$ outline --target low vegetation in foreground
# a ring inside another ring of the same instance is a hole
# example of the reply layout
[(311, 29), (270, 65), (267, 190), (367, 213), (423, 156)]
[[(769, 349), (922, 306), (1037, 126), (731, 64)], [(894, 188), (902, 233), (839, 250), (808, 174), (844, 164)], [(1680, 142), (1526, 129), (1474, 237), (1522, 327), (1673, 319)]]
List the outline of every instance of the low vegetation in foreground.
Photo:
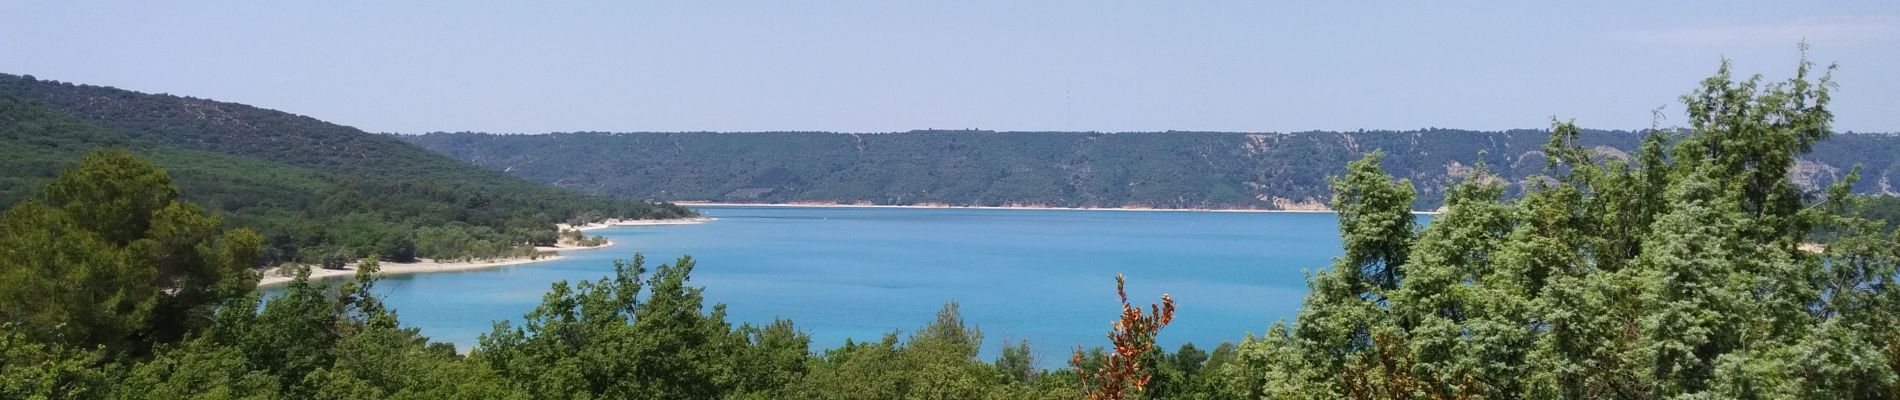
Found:
[(501, 322), (465, 354), (421, 336), (375, 297), (375, 261), (366, 261), (356, 280), (332, 288), (299, 279), (261, 305), (250, 265), (264, 244), (245, 229), (227, 230), (196, 206), (178, 200), (163, 172), (122, 154), (95, 155), (51, 182), (41, 197), (12, 207), (0, 222), (0, 398), (402, 399), (667, 398), (969, 399), (980, 398), (1357, 398), (1802, 398), (1893, 399), (1900, 395), (1900, 292), (1895, 286), (1900, 234), (1861, 214), (1882, 208), (1849, 193), (1854, 173), (1820, 196), (1808, 196), (1787, 180), (1796, 156), (1829, 136), (1828, 76), (1813, 77), (1806, 62), (1789, 81), (1733, 80), (1725, 69), (1683, 98), (1693, 130), (1646, 138), (1639, 154), (1627, 160), (1602, 158), (1578, 144), (1580, 130), (1557, 122), (1546, 146), (1548, 179), (1514, 200), (1482, 165), (1447, 194), (1448, 210), (1421, 229), (1409, 213), (1416, 194), (1410, 182), (1381, 173), (1378, 152), (1354, 163), (1332, 185), (1346, 254), (1310, 278), (1310, 292), (1296, 320), (1207, 353), (1189, 345), (1172, 352), (1154, 346), (1176, 307), (1169, 298), (1144, 308), (1126, 300), (1103, 349), (1077, 351), (1068, 368), (1038, 369), (1025, 344), (1007, 345), (993, 362), (975, 358), (984, 338), (950, 303), (922, 328), (815, 352), (791, 321), (734, 326), (688, 282), (695, 263), (687, 257), (648, 270), (642, 258), (615, 265), (615, 274), (593, 281), (555, 284), (520, 324)]

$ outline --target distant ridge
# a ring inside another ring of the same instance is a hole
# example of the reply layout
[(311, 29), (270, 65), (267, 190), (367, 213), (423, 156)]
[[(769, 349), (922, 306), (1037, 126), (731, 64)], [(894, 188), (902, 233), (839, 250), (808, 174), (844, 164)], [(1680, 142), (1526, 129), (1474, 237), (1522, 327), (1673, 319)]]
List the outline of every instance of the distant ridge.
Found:
[[(1096, 133), (1092, 132), (917, 131), (875, 134), (811, 132), (679, 133), (557, 133), (542, 135), (501, 135), (477, 133), (437, 133), (399, 137), (462, 160), (529, 179), (592, 193), (683, 201), (913, 205), (1181, 208), (1186, 209), (1320, 209), (1331, 198), (1327, 178), (1341, 173), (1347, 162), (1375, 149), (1387, 152), (1384, 169), (1419, 186), (1417, 209), (1437, 209), (1449, 184), (1474, 171), (1482, 151), (1484, 164), (1520, 192), (1547, 167), (1541, 149), (1548, 139), (1547, 131), (1528, 129), (1490, 132), (1447, 129), (1301, 133), (1163, 132)], [(1843, 177), (1855, 164), (1865, 164), (1857, 193), (1900, 193), (1900, 135), (1849, 133), (1819, 143), (1803, 160), (1792, 178), (1805, 189), (1819, 188)], [(1646, 133), (1628, 131), (1585, 131), (1580, 144), (1608, 157), (1628, 157)]]

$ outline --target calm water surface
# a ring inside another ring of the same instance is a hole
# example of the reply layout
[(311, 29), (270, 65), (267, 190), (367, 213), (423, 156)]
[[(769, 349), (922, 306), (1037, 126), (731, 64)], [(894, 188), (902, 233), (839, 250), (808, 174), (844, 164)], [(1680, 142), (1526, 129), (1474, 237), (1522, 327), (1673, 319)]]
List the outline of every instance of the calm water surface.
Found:
[(1341, 252), (1334, 215), (1322, 213), (1243, 213), (861, 208), (705, 207), (698, 210), (719, 220), (699, 225), (620, 227), (588, 232), (609, 237), (616, 245), (605, 249), (566, 252), (567, 259), (490, 270), (388, 277), (378, 288), (406, 325), (420, 327), (423, 334), (467, 349), (498, 320), (517, 320), (536, 305), (552, 282), (596, 279), (612, 272), (611, 262), (644, 251), (651, 266), (690, 254), (698, 261), (691, 283), (704, 287), (709, 302), (726, 303), (731, 323), (768, 323), (778, 317), (789, 318), (814, 337), (814, 350), (836, 346), (848, 338), (873, 341), (894, 330), (912, 331), (929, 321), (944, 301), (959, 301), (967, 322), (978, 324), (984, 334), (983, 358), (991, 358), (1002, 341), (1028, 340), (1045, 367), (1058, 366), (1075, 345), (1105, 345), (1104, 334), (1119, 311), (1112, 280), (1117, 271), (1128, 275), (1131, 300), (1143, 305), (1157, 301), (1163, 292), (1172, 294), (1180, 309), (1160, 338), (1168, 348), (1190, 341), (1206, 349), (1222, 341), (1239, 341), (1248, 332), (1262, 332), (1273, 321), (1294, 318), (1305, 290), (1302, 271), (1322, 268)]

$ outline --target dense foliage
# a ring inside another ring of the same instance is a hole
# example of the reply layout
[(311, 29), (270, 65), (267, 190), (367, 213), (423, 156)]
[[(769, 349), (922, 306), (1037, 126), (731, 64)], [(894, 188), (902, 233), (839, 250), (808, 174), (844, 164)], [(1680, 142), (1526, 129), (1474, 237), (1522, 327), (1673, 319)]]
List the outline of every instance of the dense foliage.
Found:
[[(254, 288), (257, 277), (248, 267), (259, 255), (261, 238), (245, 229), (222, 231), (217, 220), (179, 198), (165, 171), (126, 151), (94, 153), (47, 185), (45, 194), (13, 206), (0, 223), (0, 398), (491, 399), (582, 398), (819, 398), (823, 399), (1076, 398), (1083, 389), (1074, 372), (1039, 370), (1026, 343), (1006, 347), (995, 362), (977, 360), (982, 331), (964, 322), (955, 303), (947, 303), (935, 319), (907, 336), (898, 332), (814, 354), (807, 335), (784, 320), (761, 326), (727, 324), (723, 305), (706, 306), (700, 288), (689, 286), (692, 258), (658, 266), (649, 275), (643, 258), (616, 264), (615, 275), (580, 284), (557, 283), (519, 326), (502, 321), (465, 355), (401, 326), (396, 314), (376, 297), (377, 260), (363, 260), (353, 281), (332, 287), (309, 282), (307, 269), (266, 303)], [(1215, 388), (1202, 372), (1234, 358), (1231, 344), (1209, 354), (1189, 346), (1174, 354), (1143, 349), (1140, 367), (1154, 393), (1197, 393)], [(1076, 361), (1078, 370), (1112, 364), (1098, 348)], [(1152, 349), (1152, 332), (1137, 341)]]
[(375, 296), (377, 261), (365, 260), (353, 281), (337, 286), (313, 285), (305, 272), (267, 302), (261, 301), (248, 268), (264, 244), (246, 229), (226, 230), (172, 185), (167, 172), (125, 151), (99, 152), (58, 174), (38, 197), (18, 203), (0, 220), (0, 398), (411, 399), (666, 398), (959, 399), (984, 398), (1408, 398), (1896, 398), (1900, 383), (1900, 235), (1878, 219), (1893, 203), (1850, 194), (1860, 175), (1851, 170), (1819, 196), (1809, 196), (1788, 178), (1800, 156), (1828, 138), (1830, 80), (1804, 64), (1790, 81), (1734, 80), (1725, 68), (1684, 99), (1694, 129), (1647, 135), (1632, 157), (1608, 157), (1581, 144), (1589, 132), (1558, 122), (1542, 148), (1544, 176), (1516, 198), (1485, 162), (1447, 188), (1446, 211), (1421, 228), (1409, 212), (1419, 194), (1412, 181), (1382, 172), (1389, 155), (1377, 151), (1349, 164), (1330, 186), (1345, 247), (1331, 268), (1315, 272), (1297, 321), (1273, 325), (1264, 335), (1204, 351), (1189, 344), (1169, 353), (1153, 343), (1173, 318), (1169, 297), (1143, 311), (1122, 293), (1123, 313), (1108, 332), (1109, 347), (1077, 351), (1068, 368), (1040, 370), (1025, 343), (1004, 346), (994, 362), (976, 359), (984, 335), (949, 303), (923, 328), (816, 352), (790, 321), (734, 326), (689, 283), (695, 262), (685, 257), (648, 271), (643, 258), (616, 264), (614, 275), (583, 283), (557, 282), (520, 324), (501, 322), (464, 355), (407, 327)]
[(1900, 228), (1900, 196), (1876, 196), (1863, 198), (1859, 203), (1859, 214), (1863, 217), (1875, 220), (1883, 221), (1888, 229)]
[[(1481, 173), (1452, 186), (1447, 211), (1418, 232), (1404, 213), (1412, 191), (1409, 183), (1381, 173), (1377, 154), (1351, 165), (1345, 178), (1335, 182), (1347, 254), (1312, 278), (1305, 306), (1293, 326), (1280, 325), (1242, 345), (1240, 367), (1229, 372), (1251, 398), (1893, 398), (1900, 390), (1900, 288), (1895, 287), (1900, 237), (1884, 231), (1879, 222), (1851, 216), (1862, 199), (1848, 194), (1856, 174), (1850, 173), (1819, 202), (1807, 203), (1788, 177), (1797, 157), (1828, 136), (1830, 78), (1812, 76), (1805, 62), (1794, 79), (1777, 83), (1731, 79), (1726, 67), (1684, 99), (1693, 128), (1674, 138), (1650, 136), (1633, 159), (1602, 158), (1577, 145), (1581, 132), (1569, 123), (1557, 123), (1546, 149), (1550, 179), (1519, 200), (1505, 201), (1503, 186), (1493, 176)], [(1803, 245), (1811, 232), (1824, 226), (1840, 233), (1824, 246)]]
[[(1367, 153), (1383, 149), (1385, 170), (1416, 183), (1415, 209), (1431, 210), (1443, 205), (1450, 184), (1469, 176), (1479, 161), (1489, 165), (1491, 174), (1507, 181), (1506, 194), (1519, 197), (1543, 179), (1545, 130), (1477, 131), (1429, 129), (1413, 131), (1307, 132), (1276, 134), (1200, 132), (1133, 132), (1129, 133), (944, 131), (859, 134), (812, 132), (708, 133), (560, 133), (541, 135), (438, 133), (401, 138), (481, 166), (538, 181), (592, 193), (686, 201), (873, 203), (877, 204), (1028, 205), (1083, 207), (1230, 208), (1298, 208), (1324, 205), (1331, 195), (1325, 178), (1343, 174), (1345, 164)], [(1857, 193), (1900, 194), (1900, 136), (1885, 134), (1844, 134), (1815, 145), (1791, 173), (1805, 191), (1816, 191), (1839, 180), (1857, 163), (1865, 178), (1853, 185)], [(1629, 159), (1650, 132), (1586, 131), (1577, 144), (1607, 158)]]
[(165, 172), (126, 152), (93, 153), (46, 187), (44, 200), (29, 200), (8, 209), (0, 218), (0, 306), (0, 323), (15, 324), (18, 333), (30, 339), (96, 346), (112, 353), (144, 353), (155, 343), (174, 341), (210, 320), (209, 315), (218, 303), (251, 292), (257, 280), (249, 268), (261, 249), (261, 237), (247, 230), (222, 231), (219, 220), (193, 204), (180, 202)]
[[(758, 399), (1074, 399), (1083, 394), (1074, 372), (1037, 370), (1025, 344), (1007, 347), (994, 363), (975, 359), (982, 336), (974, 326), (965, 325), (952, 302), (935, 319), (907, 337), (895, 331), (876, 341), (852, 343), (814, 355), (807, 336), (786, 320), (760, 327), (727, 325), (716, 305), (710, 313), (701, 308), (698, 289), (682, 286), (692, 262), (684, 258), (644, 278), (640, 260), (617, 265), (617, 275), (571, 288), (561, 283), (519, 328), (500, 323), (470, 354), (460, 355), (449, 345), (429, 342), (412, 328), (401, 328), (395, 315), (374, 296), (376, 261), (366, 261), (355, 281), (333, 288), (298, 278), (260, 308), (256, 294), (227, 301), (210, 322), (184, 340), (161, 344), (148, 357), (112, 356), (72, 343), (30, 339), (15, 324), (0, 325), (0, 398), (472, 399), (673, 399), (739, 398)], [(1231, 345), (1209, 354), (1187, 345), (1178, 353), (1152, 352), (1150, 393), (1206, 399), (1219, 388), (1211, 373), (1234, 359)], [(1086, 363), (1100, 363), (1102, 352), (1098, 348)], [(653, 290), (636, 295), (642, 285)]]
[(578, 194), (477, 168), (389, 138), (299, 116), (236, 104), (63, 83), (0, 74), (0, 205), (17, 203), (87, 152), (103, 148), (125, 148), (148, 157), (171, 172), (186, 199), (202, 204), (232, 225), (251, 228), (266, 237), (263, 262), (349, 260), (375, 255), (387, 260), (408, 261), (418, 257), (443, 259), (506, 256), (530, 251), (528, 244), (550, 244), (557, 240), (556, 222), (590, 222), (610, 218), (670, 218), (690, 215), (692, 211), (672, 205)]

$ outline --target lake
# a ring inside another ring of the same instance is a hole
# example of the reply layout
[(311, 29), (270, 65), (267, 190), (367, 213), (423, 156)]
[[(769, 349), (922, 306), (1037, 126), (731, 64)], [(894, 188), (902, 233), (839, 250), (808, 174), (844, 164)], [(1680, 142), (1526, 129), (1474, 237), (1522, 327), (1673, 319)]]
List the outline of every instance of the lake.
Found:
[(945, 301), (958, 301), (966, 321), (980, 327), (984, 335), (983, 358), (993, 358), (1004, 341), (1028, 340), (1042, 367), (1062, 367), (1074, 346), (1106, 346), (1105, 334), (1120, 310), (1114, 291), (1114, 274), (1126, 273), (1130, 300), (1141, 305), (1157, 302), (1162, 293), (1172, 294), (1179, 307), (1174, 323), (1163, 330), (1159, 340), (1169, 349), (1189, 341), (1206, 350), (1223, 341), (1240, 341), (1247, 332), (1263, 332), (1273, 321), (1294, 318), (1305, 292), (1304, 271), (1322, 268), (1341, 253), (1335, 218), (1331, 213), (1262, 213), (722, 206), (697, 208), (717, 221), (693, 225), (618, 227), (587, 232), (607, 236), (617, 245), (603, 249), (565, 252), (566, 259), (486, 270), (387, 277), (377, 288), (406, 324), (435, 339), (467, 349), (498, 320), (515, 320), (534, 307), (553, 282), (597, 279), (612, 272), (611, 262), (644, 251), (650, 267), (690, 254), (698, 261), (690, 283), (704, 287), (708, 303), (726, 303), (729, 322), (762, 324), (786, 317), (812, 336), (814, 352), (841, 344), (845, 339), (874, 340), (895, 329), (908, 332), (926, 324)]

